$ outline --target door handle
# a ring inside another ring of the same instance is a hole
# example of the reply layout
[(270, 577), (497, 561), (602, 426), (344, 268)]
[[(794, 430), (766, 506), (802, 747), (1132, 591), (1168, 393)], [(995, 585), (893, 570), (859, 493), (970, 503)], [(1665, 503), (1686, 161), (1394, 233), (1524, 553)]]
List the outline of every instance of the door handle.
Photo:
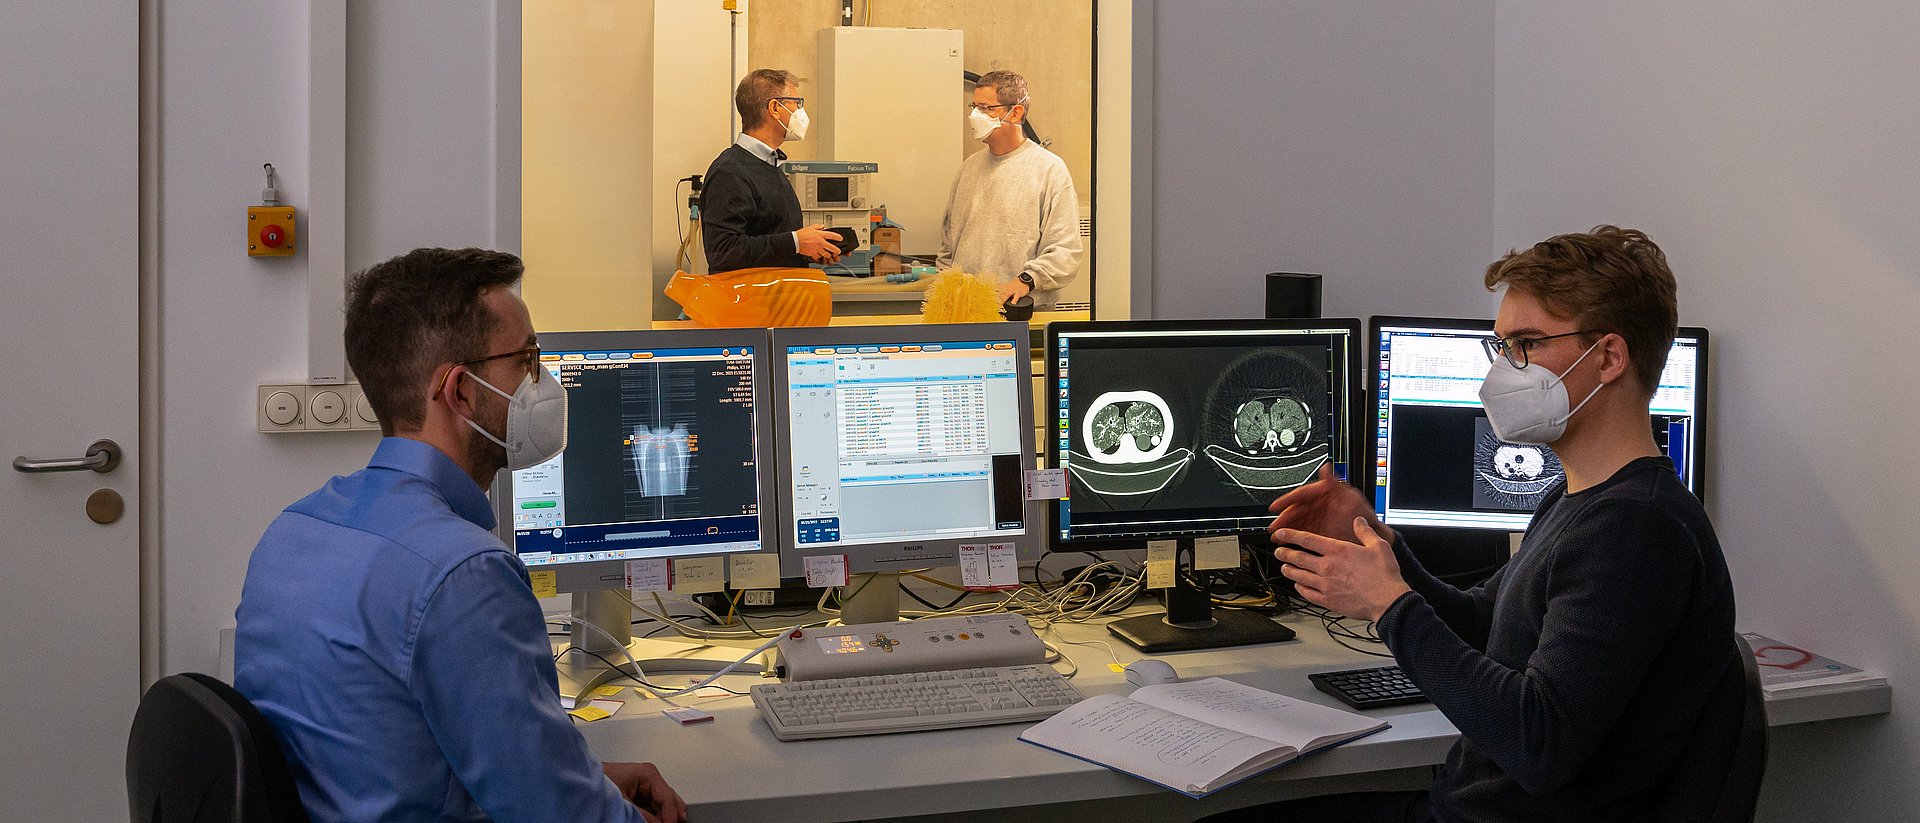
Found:
[(110, 472), (119, 465), (122, 455), (120, 447), (112, 440), (103, 439), (92, 443), (85, 457), (73, 458), (31, 458), (18, 455), (12, 463), (14, 470), (25, 473), (40, 473), (89, 470), (100, 473)]

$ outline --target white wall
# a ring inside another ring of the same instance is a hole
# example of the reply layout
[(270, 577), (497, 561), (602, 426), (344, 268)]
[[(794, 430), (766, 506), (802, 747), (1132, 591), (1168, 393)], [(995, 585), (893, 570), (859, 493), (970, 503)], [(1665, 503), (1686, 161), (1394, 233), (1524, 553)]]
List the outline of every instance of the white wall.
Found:
[[(285, 0), (250, 5), (244, 14), (213, 0), (159, 3), (160, 40), (159, 321), (161, 457), (159, 581), (151, 581), (160, 600), (159, 672), (216, 671), (219, 630), (231, 625), (250, 548), (278, 510), (336, 475), (362, 466), (377, 439), (373, 434), (264, 435), (254, 432), (254, 384), (306, 375), (306, 258), (250, 260), (241, 244), (244, 206), (258, 202), (262, 162), (275, 163), (287, 201), (305, 207), (307, 3)], [(437, 0), (428, 3), (353, 3), (348, 17), (348, 267), (355, 270), (422, 245), (518, 247), (517, 179), (506, 186), (494, 176), (496, 148), (503, 142), (517, 155), (517, 111), (496, 120), (494, 4)], [(517, 39), (518, 11), (508, 8), (500, 22)]]
[(1920, 99), (1914, 95), (1920, 7), (1900, 0), (1815, 5), (1775, 0), (1740, 5), (1667, 0), (1609, 4), (1530, 0), (1499, 3), (1497, 18), (1496, 240), (1517, 245), (1605, 221), (1643, 228), (1667, 251), (1680, 284), (1681, 321), (1708, 327), (1713, 335), (1709, 507), (1736, 583), (1740, 625), (1887, 675), (1895, 685), (1893, 715), (1776, 730), (1761, 809), (1761, 820), (1869, 820), (1910, 820), (1920, 799), (1920, 712), (1919, 553), (1911, 547), (1920, 527), (1920, 445), (1911, 324), (1920, 311)]
[(1478, 278), (1493, 256), (1493, 6), (1490, 0), (1339, 2), (1324, 0), (1150, 2), (1152, 20), (1136, 21), (1135, 54), (1153, 63), (1144, 111), (1150, 112), (1150, 146), (1134, 145), (1135, 198), (1144, 191), (1152, 213), (1135, 215), (1151, 253), (1135, 250), (1136, 276), (1151, 276), (1151, 306), (1134, 306), (1137, 317), (1258, 317), (1262, 312), (1265, 272), (1302, 271), (1324, 273), (1324, 312), (1332, 317), (1388, 313), (1480, 316), (1489, 304)]

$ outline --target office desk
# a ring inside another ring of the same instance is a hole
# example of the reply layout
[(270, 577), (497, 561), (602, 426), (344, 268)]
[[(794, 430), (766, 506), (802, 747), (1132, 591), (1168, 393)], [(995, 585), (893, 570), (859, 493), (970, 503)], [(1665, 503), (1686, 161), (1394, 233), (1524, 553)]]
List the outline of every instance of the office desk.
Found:
[[(714, 713), (716, 721), (683, 727), (659, 714), (662, 703), (622, 694), (629, 702), (618, 717), (579, 726), (597, 756), (604, 760), (652, 761), (689, 803), (692, 821), (776, 820), (787, 823), (973, 813), (992, 808), (995, 820), (1183, 820), (1241, 805), (1331, 792), (1423, 788), (1457, 738), (1457, 730), (1429, 703), (1367, 712), (1390, 720), (1393, 728), (1279, 768), (1198, 801), (1132, 777), (1016, 740), (1026, 724), (797, 742), (776, 741), (747, 697), (683, 701)], [(1315, 618), (1283, 617), (1299, 637), (1284, 644), (1162, 655), (1184, 679), (1219, 676), (1330, 706), (1342, 705), (1311, 687), (1307, 672), (1388, 664), (1333, 643)], [(1096, 624), (1062, 624), (1043, 635), (1081, 668), (1073, 682), (1084, 693), (1123, 692), (1132, 688), (1108, 666), (1114, 659), (1101, 645), (1071, 645), (1060, 641), (1106, 641), (1123, 664), (1139, 656)], [(1873, 701), (1843, 694), (1793, 701), (1793, 723), (1873, 712)], [(730, 677), (728, 686), (744, 691), (754, 678)], [(1883, 687), (1878, 712), (1887, 711)]]

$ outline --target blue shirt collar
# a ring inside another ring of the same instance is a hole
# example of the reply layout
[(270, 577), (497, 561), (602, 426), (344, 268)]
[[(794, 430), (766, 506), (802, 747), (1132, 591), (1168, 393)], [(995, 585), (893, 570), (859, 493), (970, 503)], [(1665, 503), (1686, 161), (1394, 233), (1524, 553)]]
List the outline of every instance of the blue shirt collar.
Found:
[(382, 439), (368, 464), (369, 468), (385, 468), (413, 475), (425, 480), (439, 491), (455, 514), (483, 529), (493, 531), (497, 522), (493, 509), (486, 495), (468, 474), (448, 456), (431, 444), (410, 438), (389, 436)]
[(743, 132), (737, 135), (735, 144), (749, 152), (764, 162), (778, 166), (774, 159), (774, 149), (758, 139)]

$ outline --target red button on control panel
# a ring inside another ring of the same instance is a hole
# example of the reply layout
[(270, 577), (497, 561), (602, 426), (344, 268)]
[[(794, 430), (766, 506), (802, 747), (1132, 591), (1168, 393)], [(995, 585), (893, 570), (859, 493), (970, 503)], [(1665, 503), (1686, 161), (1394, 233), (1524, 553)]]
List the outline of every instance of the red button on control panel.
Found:
[(284, 241), (284, 233), (281, 227), (277, 225), (269, 225), (262, 228), (259, 235), (261, 244), (270, 248), (278, 248)]

